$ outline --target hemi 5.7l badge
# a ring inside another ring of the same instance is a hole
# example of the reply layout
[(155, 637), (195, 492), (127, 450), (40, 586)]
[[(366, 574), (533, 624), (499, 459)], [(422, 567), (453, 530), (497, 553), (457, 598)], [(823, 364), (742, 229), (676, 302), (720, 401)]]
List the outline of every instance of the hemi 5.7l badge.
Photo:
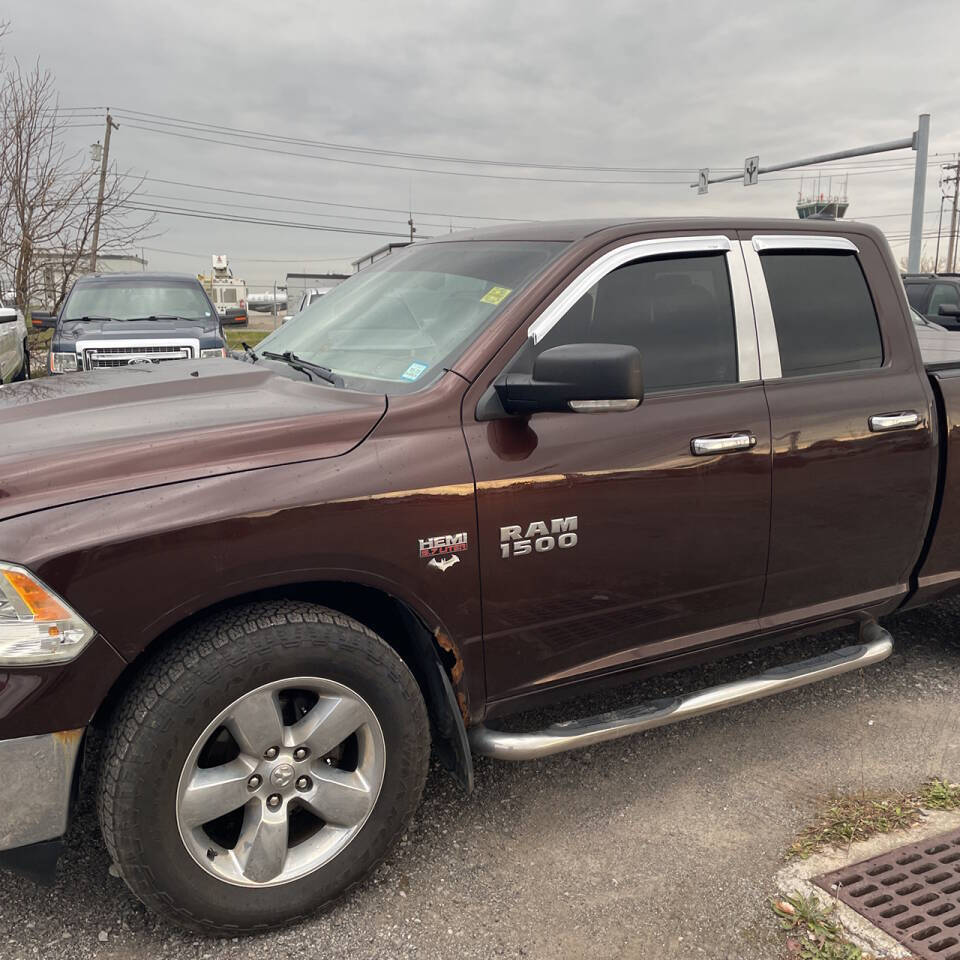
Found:
[(468, 550), (468, 535), (465, 531), (457, 534), (450, 534), (431, 537), (419, 540), (419, 554), (421, 558), (428, 558), (428, 565), (433, 567), (440, 572), (444, 572), (459, 562), (459, 558), (456, 554)]
[(534, 521), (527, 525), (526, 529), (519, 524), (500, 527), (500, 550), (502, 558), (549, 552), (555, 548), (568, 549), (576, 546), (578, 542), (578, 516), (554, 518), (549, 521)]
[(419, 540), (419, 554), (421, 558), (428, 558), (448, 554), (464, 552), (468, 549), (468, 535), (465, 531), (461, 533), (442, 535)]

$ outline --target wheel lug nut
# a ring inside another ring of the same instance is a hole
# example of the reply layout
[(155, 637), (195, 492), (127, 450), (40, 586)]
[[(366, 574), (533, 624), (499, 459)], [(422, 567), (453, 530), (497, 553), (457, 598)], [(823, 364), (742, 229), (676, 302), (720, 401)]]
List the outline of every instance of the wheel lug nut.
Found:
[(279, 749), (273, 745), (265, 751), (264, 755), (265, 759), (270, 760), (276, 759), (279, 753)]
[(303, 776), (298, 778), (296, 782), (296, 788), (301, 791), (305, 791), (309, 790), (312, 785), (310, 778)]
[(259, 775), (255, 774), (248, 779), (248, 788), (252, 790), (256, 790), (262, 785), (262, 779)]
[(267, 804), (269, 808), (274, 809), (278, 808), (282, 802), (282, 797), (278, 794), (271, 794), (267, 799)]
[(296, 761), (302, 761), (306, 759), (309, 754), (309, 750), (305, 747), (298, 747), (293, 751), (293, 756)]

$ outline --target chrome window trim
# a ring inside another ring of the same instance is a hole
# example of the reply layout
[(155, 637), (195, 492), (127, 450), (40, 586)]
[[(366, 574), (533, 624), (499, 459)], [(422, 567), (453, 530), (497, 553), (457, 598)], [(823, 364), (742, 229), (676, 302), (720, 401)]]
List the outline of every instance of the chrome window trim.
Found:
[(837, 250), (858, 253), (858, 248), (852, 241), (845, 237), (824, 235), (802, 235), (760, 235), (752, 237), (752, 247), (758, 253), (774, 250), (803, 249), (826, 250)]
[(730, 281), (735, 321), (738, 363), (738, 380), (742, 383), (758, 381), (762, 379), (758, 337), (750, 286), (747, 270), (742, 251), (738, 256), (737, 245), (735, 240), (732, 248), (726, 253), (726, 259)]
[(587, 267), (566, 286), (527, 330), (528, 337), (535, 344), (540, 343), (567, 312), (597, 283), (614, 270), (628, 263), (644, 259), (675, 254), (724, 252), (731, 288), (731, 297), (734, 314), (738, 365), (738, 383), (760, 380), (761, 368), (748, 277), (742, 258), (735, 255), (736, 242), (723, 235), (664, 238), (629, 242), (605, 254)]
[(740, 241), (740, 246), (750, 287), (756, 328), (756, 335), (759, 352), (760, 377), (764, 381), (780, 379), (782, 375), (778, 340), (768, 293), (759, 254), (755, 247), (756, 237), (754, 242)]

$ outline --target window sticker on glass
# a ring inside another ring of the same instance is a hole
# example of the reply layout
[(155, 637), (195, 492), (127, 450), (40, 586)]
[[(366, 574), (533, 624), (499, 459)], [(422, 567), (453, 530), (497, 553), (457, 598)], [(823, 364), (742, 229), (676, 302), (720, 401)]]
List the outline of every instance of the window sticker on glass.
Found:
[(513, 291), (511, 289), (499, 286), (494, 286), (481, 298), (481, 302), (498, 305)]
[(412, 362), (401, 376), (402, 379), (410, 382), (416, 381), (428, 368), (429, 365), (417, 362)]

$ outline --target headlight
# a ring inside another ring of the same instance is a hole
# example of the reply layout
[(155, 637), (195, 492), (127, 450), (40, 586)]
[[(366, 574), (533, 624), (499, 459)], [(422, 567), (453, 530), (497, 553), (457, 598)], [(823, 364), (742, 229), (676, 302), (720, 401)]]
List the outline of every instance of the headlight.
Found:
[(0, 562), (0, 666), (52, 664), (68, 661), (79, 655), (96, 632), (65, 603), (24, 568), (14, 565)]
[(225, 348), (219, 348), (215, 349), (202, 349), (200, 353), (201, 358), (225, 357), (227, 356), (227, 352)]
[(50, 369), (52, 373), (59, 373), (76, 372), (78, 369), (78, 361), (76, 353), (58, 352), (52, 352), (50, 358)]

